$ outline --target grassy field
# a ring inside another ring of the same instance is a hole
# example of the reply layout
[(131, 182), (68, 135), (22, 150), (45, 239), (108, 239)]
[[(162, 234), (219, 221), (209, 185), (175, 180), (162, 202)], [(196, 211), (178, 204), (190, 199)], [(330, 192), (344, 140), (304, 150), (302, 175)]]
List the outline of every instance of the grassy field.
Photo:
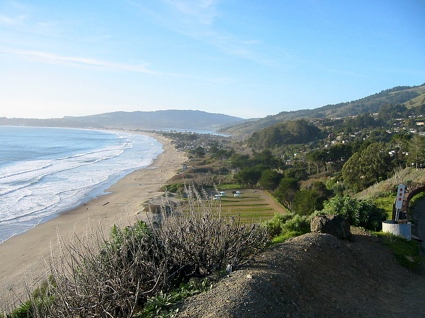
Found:
[[(243, 189), (226, 189), (226, 195), (221, 197), (220, 200), (214, 200), (213, 204), (220, 208), (221, 205), (222, 216), (240, 216), (242, 222), (259, 222), (267, 220), (273, 217), (275, 213), (286, 213), (285, 209), (275, 201), (273, 197), (265, 191), (261, 190)], [(237, 190), (241, 192), (240, 196), (235, 197), (231, 192)]]

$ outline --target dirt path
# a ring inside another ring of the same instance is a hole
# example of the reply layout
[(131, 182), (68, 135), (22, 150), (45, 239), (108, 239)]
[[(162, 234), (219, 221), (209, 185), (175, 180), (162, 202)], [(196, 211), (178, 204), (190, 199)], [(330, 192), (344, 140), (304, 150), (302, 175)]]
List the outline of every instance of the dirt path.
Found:
[(271, 196), (271, 194), (264, 190), (252, 190), (254, 191), (258, 191), (262, 200), (263, 200), (277, 213), (286, 214), (284, 213), (289, 213), (289, 212)]

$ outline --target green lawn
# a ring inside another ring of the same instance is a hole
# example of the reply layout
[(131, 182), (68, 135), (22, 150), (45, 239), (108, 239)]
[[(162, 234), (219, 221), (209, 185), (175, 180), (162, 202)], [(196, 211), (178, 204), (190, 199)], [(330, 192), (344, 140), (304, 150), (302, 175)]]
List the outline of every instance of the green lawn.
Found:
[[(240, 189), (226, 189), (226, 195), (220, 198), (222, 200), (214, 200), (213, 204), (218, 207), (221, 205), (222, 216), (240, 216), (242, 222), (261, 222), (272, 218), (275, 213), (280, 213), (283, 211), (277, 211), (274, 207), (270, 205), (267, 199), (268, 194), (260, 190)], [(236, 190), (241, 191), (241, 195), (235, 198), (231, 192)]]

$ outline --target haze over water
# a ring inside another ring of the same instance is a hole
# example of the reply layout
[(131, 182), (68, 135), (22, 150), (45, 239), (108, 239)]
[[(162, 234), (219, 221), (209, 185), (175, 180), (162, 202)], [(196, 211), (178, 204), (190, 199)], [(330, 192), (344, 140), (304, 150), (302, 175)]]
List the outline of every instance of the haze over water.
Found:
[(0, 195), (0, 242), (25, 231), (97, 196), (105, 193), (106, 189), (120, 178), (136, 169), (148, 166), (162, 151), (162, 144), (151, 137), (140, 134), (57, 128), (15, 127), (0, 127)]

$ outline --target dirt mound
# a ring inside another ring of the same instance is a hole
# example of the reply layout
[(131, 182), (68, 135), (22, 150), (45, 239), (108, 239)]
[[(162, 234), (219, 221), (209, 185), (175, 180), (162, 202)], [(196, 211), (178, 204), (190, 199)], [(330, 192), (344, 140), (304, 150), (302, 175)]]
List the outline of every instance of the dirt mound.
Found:
[(211, 290), (188, 299), (180, 307), (178, 317), (220, 317), (225, 318), (254, 317), (258, 318), (289, 317), (425, 317), (425, 278), (423, 274), (414, 273), (400, 266), (391, 252), (380, 243), (379, 238), (357, 229), (353, 230), (354, 242), (340, 240), (328, 234), (307, 234), (275, 246), (257, 256), (251, 265), (233, 273), (221, 281)]

